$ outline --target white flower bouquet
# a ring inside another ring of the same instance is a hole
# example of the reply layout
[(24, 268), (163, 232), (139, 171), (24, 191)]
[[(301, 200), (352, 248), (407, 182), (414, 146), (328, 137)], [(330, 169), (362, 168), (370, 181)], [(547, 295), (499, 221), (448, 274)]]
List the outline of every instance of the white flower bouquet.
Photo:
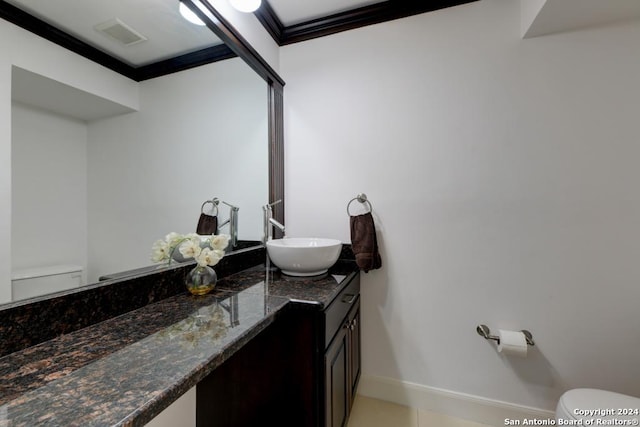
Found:
[(157, 262), (162, 262), (166, 261), (169, 265), (176, 249), (185, 259), (194, 258), (199, 266), (215, 266), (225, 255), (224, 251), (228, 244), (230, 236), (222, 234), (220, 235), (202, 236), (195, 233), (191, 233), (184, 235), (172, 232), (165, 236), (165, 240), (159, 240), (154, 243), (152, 249), (152, 261)]

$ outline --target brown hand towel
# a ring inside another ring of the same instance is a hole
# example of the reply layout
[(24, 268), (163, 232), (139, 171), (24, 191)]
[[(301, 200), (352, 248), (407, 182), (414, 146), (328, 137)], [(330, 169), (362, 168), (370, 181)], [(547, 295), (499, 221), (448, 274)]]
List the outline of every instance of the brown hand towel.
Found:
[(372, 269), (377, 269), (381, 267), (381, 259), (378, 248), (374, 222), (371, 212), (364, 214), (350, 217), (350, 225), (352, 248), (356, 258), (356, 262), (359, 267), (366, 272)]
[(217, 216), (213, 216), (201, 213), (197, 226), (196, 233), (202, 235), (210, 235), (214, 234), (217, 230), (217, 226), (218, 224), (217, 220)]

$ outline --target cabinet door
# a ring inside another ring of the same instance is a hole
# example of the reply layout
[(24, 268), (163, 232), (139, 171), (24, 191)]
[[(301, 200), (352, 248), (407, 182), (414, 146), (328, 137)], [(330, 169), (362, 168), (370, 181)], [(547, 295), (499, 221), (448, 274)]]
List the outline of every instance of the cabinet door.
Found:
[(348, 325), (346, 322), (338, 331), (331, 345), (325, 353), (325, 395), (326, 417), (326, 427), (342, 427), (346, 425), (350, 401), (350, 389), (349, 368)]
[(349, 347), (349, 378), (350, 402), (349, 406), (351, 406), (355, 397), (357, 385), (360, 377), (361, 367), (361, 340), (360, 335), (360, 302), (358, 298), (357, 302), (354, 306), (348, 318), (349, 332), (349, 338), (348, 343)]

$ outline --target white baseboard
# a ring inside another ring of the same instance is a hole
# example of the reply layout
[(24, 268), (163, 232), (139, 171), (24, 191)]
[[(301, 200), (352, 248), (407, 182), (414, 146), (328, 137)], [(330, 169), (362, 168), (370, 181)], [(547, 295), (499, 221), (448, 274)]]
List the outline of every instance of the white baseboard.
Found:
[(517, 420), (532, 419), (543, 420), (554, 419), (554, 413), (549, 411), (476, 396), (383, 377), (362, 375), (358, 388), (358, 394), (369, 397), (392, 402), (413, 408), (422, 409), (497, 427), (506, 425), (505, 419)]

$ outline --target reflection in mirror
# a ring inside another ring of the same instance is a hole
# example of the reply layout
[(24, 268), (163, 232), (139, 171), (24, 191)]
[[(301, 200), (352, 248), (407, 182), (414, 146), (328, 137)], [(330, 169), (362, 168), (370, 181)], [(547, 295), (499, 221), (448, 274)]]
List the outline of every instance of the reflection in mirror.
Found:
[[(99, 277), (150, 265), (151, 245), (171, 231), (182, 233), (195, 232), (203, 201), (216, 197), (238, 207), (238, 239), (259, 242), (262, 232), (261, 207), (268, 198), (267, 84), (238, 57), (149, 80), (137, 84), (139, 106), (124, 106), (104, 95), (53, 80), (40, 74), (41, 69), (13, 66), (11, 123), (12, 177), (12, 272), (16, 279), (45, 274), (74, 286), (97, 281)], [(218, 221), (222, 223), (229, 217), (229, 208), (221, 203)], [(13, 300), (34, 294), (16, 292)], [(219, 232), (230, 233), (224, 226)], [(39, 295), (50, 291), (38, 290)]]
[(34, 0), (4, 0), (9, 4), (51, 25), (130, 66), (139, 67), (155, 63), (159, 61), (223, 44), (207, 27), (196, 25), (186, 21), (179, 11), (182, 3), (178, 0), (124, 0), (114, 1), (92, 0), (50, 0), (46, 1)]
[[(238, 207), (238, 235), (240, 240), (259, 241), (261, 235), (260, 208), (267, 196), (267, 108), (265, 83), (240, 60), (235, 58), (140, 83), (140, 111), (96, 120), (86, 121), (16, 102), (12, 109), (12, 187), (13, 191), (12, 224), (12, 266), (15, 274), (25, 276), (21, 271), (45, 267), (72, 265), (80, 269), (89, 284), (101, 276), (149, 265), (151, 243), (173, 230), (182, 233), (195, 232), (202, 202), (215, 196)], [(220, 205), (219, 223), (229, 217), (229, 209)], [(32, 253), (35, 241), (38, 247), (37, 257)], [(14, 70), (14, 77), (23, 72)]]

